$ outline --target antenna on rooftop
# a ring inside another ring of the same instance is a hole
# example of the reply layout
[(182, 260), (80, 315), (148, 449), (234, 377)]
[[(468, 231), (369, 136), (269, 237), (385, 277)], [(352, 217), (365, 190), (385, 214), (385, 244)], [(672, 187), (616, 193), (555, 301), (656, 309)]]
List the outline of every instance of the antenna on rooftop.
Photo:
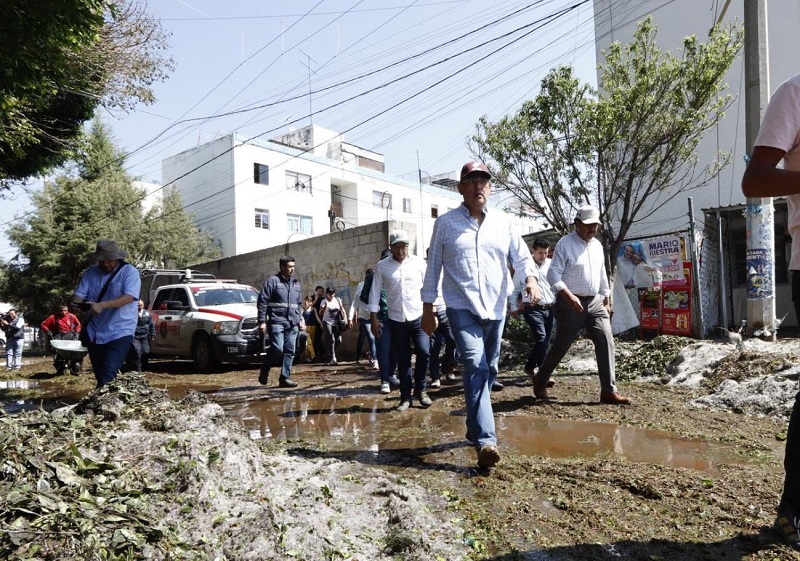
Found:
[(311, 66), (311, 62), (317, 62), (306, 53), (300, 50), (301, 53), (306, 56), (308, 61), (306, 65), (308, 70), (308, 87), (309, 109), (309, 115), (310, 125), (313, 125), (313, 115), (311, 93), (311, 72), (312, 74)]

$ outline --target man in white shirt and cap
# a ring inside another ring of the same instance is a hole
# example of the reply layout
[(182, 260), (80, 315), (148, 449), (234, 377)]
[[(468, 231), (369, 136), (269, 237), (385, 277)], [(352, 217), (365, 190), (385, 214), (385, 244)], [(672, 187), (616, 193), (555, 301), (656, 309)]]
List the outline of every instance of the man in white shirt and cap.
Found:
[(578, 209), (574, 222), (576, 228), (557, 243), (547, 276), (548, 283), (556, 296), (554, 315), (557, 328), (550, 347), (534, 379), (533, 392), (535, 397), (546, 400), (551, 399), (547, 387), (553, 372), (579, 335), (581, 329), (585, 328), (589, 337), (593, 341), (601, 385), (600, 402), (605, 404), (622, 405), (630, 404), (631, 400), (618, 393), (615, 378), (614, 342), (610, 322), (611, 304), (611, 291), (606, 272), (603, 245), (595, 238), (600, 224), (600, 213), (595, 207), (588, 205)]
[(396, 410), (404, 411), (410, 408), (412, 395), (411, 342), (413, 338), (416, 354), (413, 381), (414, 396), (421, 407), (428, 407), (433, 403), (426, 391), (426, 377), (430, 356), (430, 337), (421, 328), (422, 306), (421, 293), (427, 265), (420, 257), (409, 254), (409, 234), (403, 230), (396, 230), (390, 233), (389, 243), (392, 256), (376, 263), (372, 284), (370, 288), (368, 308), (374, 337), (381, 338), (383, 327), (379, 319), (381, 289), (385, 288), (386, 299), (388, 308), (388, 323), (392, 345), (397, 353), (397, 364), (400, 381), (400, 403)]

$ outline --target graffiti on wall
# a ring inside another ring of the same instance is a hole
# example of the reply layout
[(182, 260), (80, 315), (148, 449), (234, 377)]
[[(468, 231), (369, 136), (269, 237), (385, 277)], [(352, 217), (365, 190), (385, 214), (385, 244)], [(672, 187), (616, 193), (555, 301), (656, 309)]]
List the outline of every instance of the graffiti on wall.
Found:
[(307, 273), (298, 275), (305, 294), (311, 294), (316, 286), (321, 286), (324, 288), (331, 286), (336, 289), (336, 294), (343, 302), (348, 307), (352, 301), (352, 291), (361, 279), (353, 279), (351, 272), (344, 261), (337, 262), (327, 262), (318, 267), (312, 265)]

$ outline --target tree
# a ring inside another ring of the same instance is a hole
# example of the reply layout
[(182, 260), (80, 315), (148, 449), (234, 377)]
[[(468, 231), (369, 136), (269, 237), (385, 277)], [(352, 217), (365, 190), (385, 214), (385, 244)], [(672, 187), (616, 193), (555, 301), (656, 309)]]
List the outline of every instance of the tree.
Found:
[(219, 246), (210, 244), (211, 235), (195, 226), (192, 216), (184, 211), (181, 197), (177, 188), (171, 187), (165, 190), (162, 197), (162, 202), (149, 210), (145, 218), (147, 233), (139, 247), (138, 262), (152, 268), (178, 268), (197, 263), (207, 262), (221, 257)]
[(640, 23), (630, 44), (612, 43), (598, 71), (601, 96), (577, 80), (570, 68), (555, 68), (543, 79), (541, 91), (535, 99), (525, 102), (518, 112), (493, 123), (482, 117), (470, 142), (473, 153), (495, 170), (500, 188), (509, 191), (531, 211), (545, 217), (560, 234), (569, 233), (577, 206), (592, 204), (601, 210), (602, 236), (610, 261), (609, 274), (613, 274), (618, 249), (633, 225), (650, 216), (679, 194), (707, 183), (727, 164), (730, 154), (718, 154), (714, 161), (699, 164), (696, 149), (704, 134), (716, 125), (733, 99), (724, 90), (723, 78), (743, 46), (742, 26), (714, 27), (707, 43), (699, 43), (695, 37), (686, 37), (681, 59), (660, 50), (656, 44), (657, 31), (650, 18)]
[(52, 311), (53, 306), (69, 297), (78, 281), (83, 270), (90, 264), (85, 258), (100, 238), (114, 239), (130, 256), (127, 260), (139, 268), (158, 266), (163, 263), (177, 263), (182, 266), (219, 257), (220, 253), (208, 237), (199, 231), (182, 209), (179, 197), (175, 194), (166, 194), (163, 208), (158, 205), (147, 212), (143, 212), (144, 191), (136, 187), (123, 168), (124, 158), (114, 146), (106, 126), (96, 120), (82, 149), (75, 157), (76, 176), (60, 175), (52, 182), (47, 182), (42, 191), (31, 194), (33, 210), (20, 222), (9, 227), (8, 237), (23, 259), (1, 265), (0, 290), (7, 299), (22, 307), (31, 318), (43, 318)]
[(151, 103), (154, 99), (150, 84), (164, 79), (173, 62), (160, 54), (166, 45), (166, 37), (159, 22), (149, 17), (144, 4), (134, 0), (4, 0), (0, 5), (0, 191), (10, 188), (8, 183), (48, 171), (68, 160), (73, 154), (85, 121), (91, 119), (98, 105), (110, 110), (130, 111), (138, 102)]

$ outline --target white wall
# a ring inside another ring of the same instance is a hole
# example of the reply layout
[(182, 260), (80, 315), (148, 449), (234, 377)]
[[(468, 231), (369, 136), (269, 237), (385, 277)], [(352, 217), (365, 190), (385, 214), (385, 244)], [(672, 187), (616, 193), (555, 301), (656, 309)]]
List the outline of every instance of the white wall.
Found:
[[(313, 217), (313, 237), (330, 232), (329, 210), (333, 194), (342, 199), (342, 218), (347, 228), (389, 220), (415, 222), (420, 242), (418, 250), (422, 253), (428, 247), (435, 219), (431, 217), (431, 205), (437, 205), (440, 215), (459, 205), (462, 199), (459, 193), (434, 186), (392, 177), (373, 170), (358, 168), (349, 162), (342, 162), (271, 142), (254, 141), (243, 144), (245, 139), (235, 133), (164, 160), (163, 173), (165, 182), (175, 181), (197, 222), (218, 236), (224, 257), (244, 254), (302, 239), (302, 235), (288, 231), (287, 213)], [(287, 188), (286, 171), (311, 175), (311, 193)], [(254, 163), (269, 165), (269, 185), (254, 182)], [(373, 205), (373, 191), (392, 193), (392, 207), (388, 209)], [(255, 227), (255, 209), (269, 210), (270, 229)], [(530, 232), (533, 221), (514, 217), (522, 233)], [(496, 193), (491, 199), (492, 206), (501, 209), (510, 203)], [(411, 212), (403, 212), (403, 198), (411, 199)], [(341, 136), (330, 134), (331, 140), (341, 142)], [(206, 165), (200, 165), (217, 155), (221, 156)], [(184, 178), (176, 179), (198, 166)]]
[(223, 255), (235, 255), (236, 239), (234, 224), (234, 183), (232, 173), (232, 136), (229, 135), (164, 159), (162, 163), (162, 178), (166, 187), (172, 184), (180, 191), (186, 212), (193, 215), (195, 223), (202, 228), (212, 231), (219, 242)]

